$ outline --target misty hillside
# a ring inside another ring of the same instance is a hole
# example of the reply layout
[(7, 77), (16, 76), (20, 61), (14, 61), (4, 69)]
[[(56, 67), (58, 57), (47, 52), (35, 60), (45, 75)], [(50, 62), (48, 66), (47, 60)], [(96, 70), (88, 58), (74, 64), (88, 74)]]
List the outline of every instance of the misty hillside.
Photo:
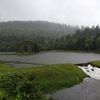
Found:
[(41, 45), (51, 44), (51, 43), (55, 41), (56, 38), (59, 38), (68, 34), (74, 34), (75, 32), (78, 28), (77, 26), (75, 27), (70, 25), (62, 24), (55, 23), (44, 21), (11, 21), (7, 22), (0, 22), (0, 51), (14, 51), (16, 50), (14, 46), (15, 46), (16, 43), (21, 41), (26, 40), (28, 39), (33, 41)]
[(61, 50), (70, 50), (83, 51), (87, 51), (91, 52), (89, 51), (95, 52), (99, 52), (100, 54), (100, 26), (98, 25), (96, 26), (94, 26), (90, 28), (89, 27), (85, 27), (83, 31), (83, 29), (80, 29), (76, 30), (75, 34), (69, 35), (64, 36), (58, 39), (58, 41), (55, 41), (55, 49), (58, 50), (56, 49)]
[(3, 29), (1, 28), (6, 29), (25, 29), (29, 30), (27, 29), (34, 30), (38, 30), (36, 29), (41, 30), (50, 31), (54, 31), (58, 32), (59, 31), (63, 32), (63, 34), (71, 34), (75, 33), (75, 32), (78, 27), (76, 25), (76, 27), (69, 25), (57, 23), (50, 22), (44, 21), (11, 21), (7, 22), (1, 22), (0, 25), (0, 29)]
[(77, 25), (76, 27), (64, 24), (60, 24), (54, 23), (43, 21), (10, 21), (8, 22), (1, 22), (0, 25), (0, 37), (2, 37), (2, 39), (0, 41), (1, 42), (5, 40), (5, 37), (9, 39), (7, 39), (8, 43), (10, 40), (13, 41), (10, 39), (18, 38), (18, 42), (19, 40), (28, 39), (34, 39), (36, 41), (38, 41), (36, 40), (40, 38), (38, 37), (44, 37), (42, 38), (49, 37), (53, 39), (58, 38), (67, 34), (71, 34), (76, 33), (74, 32), (78, 29)]
[(71, 50), (94, 51), (100, 51), (100, 27), (98, 26), (94, 26), (90, 28), (88, 27), (82, 27), (80, 28), (76, 26), (75, 27), (70, 25), (54, 23), (50, 22), (42, 21), (11, 21), (7, 22), (1, 22), (0, 25), (0, 51), (16, 51), (17, 47), (16, 48), (18, 42), (29, 40), (29, 41), (33, 41), (34, 45), (36, 43), (38, 46), (40, 51), (43, 50)]

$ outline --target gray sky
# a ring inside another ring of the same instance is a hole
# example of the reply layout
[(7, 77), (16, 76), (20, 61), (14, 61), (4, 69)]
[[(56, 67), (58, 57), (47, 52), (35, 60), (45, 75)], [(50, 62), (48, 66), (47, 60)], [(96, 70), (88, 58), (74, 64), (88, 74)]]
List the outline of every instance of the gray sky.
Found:
[(100, 21), (100, 0), (0, 0), (0, 21), (4, 21), (23, 20), (33, 20), (31, 21), (38, 20), (47, 21), (51, 22), (64, 23), (72, 25), (82, 25), (86, 26), (99, 25)]

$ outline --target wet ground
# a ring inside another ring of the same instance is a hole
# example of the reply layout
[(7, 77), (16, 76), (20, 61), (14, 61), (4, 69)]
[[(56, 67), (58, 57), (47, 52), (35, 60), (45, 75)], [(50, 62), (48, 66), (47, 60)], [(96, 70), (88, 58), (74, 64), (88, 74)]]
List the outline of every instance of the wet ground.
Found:
[(85, 82), (82, 83), (77, 85), (70, 88), (64, 89), (51, 94), (48, 94), (47, 96), (48, 98), (51, 97), (58, 100), (100, 100), (100, 80), (95, 80), (97, 79), (89, 78), (91, 79), (86, 79)]

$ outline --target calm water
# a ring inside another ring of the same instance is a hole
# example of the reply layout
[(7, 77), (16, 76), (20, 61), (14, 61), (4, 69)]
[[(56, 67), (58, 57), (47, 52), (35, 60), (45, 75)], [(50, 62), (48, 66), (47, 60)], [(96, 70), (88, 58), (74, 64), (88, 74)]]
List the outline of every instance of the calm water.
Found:
[[(84, 53), (68, 52), (44, 52), (46, 53), (42, 53), (31, 55), (0, 55), (0, 60), (2, 60), (6, 61), (11, 64), (15, 67), (26, 67), (36, 65), (49, 64), (64, 63), (80, 63), (96, 60), (100, 60), (100, 54), (92, 53)], [(7, 53), (5, 54), (9, 54), (11, 53)]]

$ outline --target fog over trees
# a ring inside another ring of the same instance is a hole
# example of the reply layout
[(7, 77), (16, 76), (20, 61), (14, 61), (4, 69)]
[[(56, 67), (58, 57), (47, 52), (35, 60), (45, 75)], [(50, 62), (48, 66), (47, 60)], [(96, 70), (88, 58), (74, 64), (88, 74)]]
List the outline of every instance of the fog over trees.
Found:
[(68, 35), (67, 35), (63, 37), (58, 39), (59, 41), (54, 43), (56, 44), (54, 45), (58, 44), (58, 47), (56, 49), (72, 50), (76, 50), (89, 51), (100, 51), (100, 30), (99, 26), (95, 26), (97, 27), (88, 28), (90, 27), (85, 27), (83, 31), (83, 29), (77, 29), (75, 33), (76, 34)]
[[(20, 47), (22, 42), (26, 43), (26, 44), (30, 42), (30, 43), (34, 43), (32, 44), (26, 45), (25, 50), (26, 51), (31, 51), (29, 52), (36, 50), (36, 49), (33, 47), (38, 46), (38, 51), (55, 50), (75, 50), (92, 51), (99, 51), (100, 49), (100, 30), (99, 26), (94, 26), (90, 28), (88, 27), (83, 26), (81, 27), (64, 24), (50, 22), (44, 21), (11, 21), (7, 22), (0, 22), (0, 51), (20, 51), (21, 48), (18, 49), (18, 42)], [(34, 44), (34, 46), (30, 46)], [(34, 48), (34, 50), (32, 49)], [(25, 42), (26, 41), (28, 42)], [(23, 48), (22, 49), (23, 51)]]
[(53, 48), (52, 48), (51, 44), (54, 45), (55, 39), (58, 38), (59, 38), (66, 35), (67, 34), (74, 34), (77, 28), (78, 28), (76, 25), (76, 27), (68, 25), (55, 23), (51, 22), (41, 21), (10, 21), (8, 22), (1, 22), (0, 25), (0, 51), (16, 51), (16, 46), (17, 42), (19, 42), (27, 40), (31, 40), (35, 43), (36, 43), (41, 47), (39, 48), (47, 50), (51, 49), (55, 49)]

